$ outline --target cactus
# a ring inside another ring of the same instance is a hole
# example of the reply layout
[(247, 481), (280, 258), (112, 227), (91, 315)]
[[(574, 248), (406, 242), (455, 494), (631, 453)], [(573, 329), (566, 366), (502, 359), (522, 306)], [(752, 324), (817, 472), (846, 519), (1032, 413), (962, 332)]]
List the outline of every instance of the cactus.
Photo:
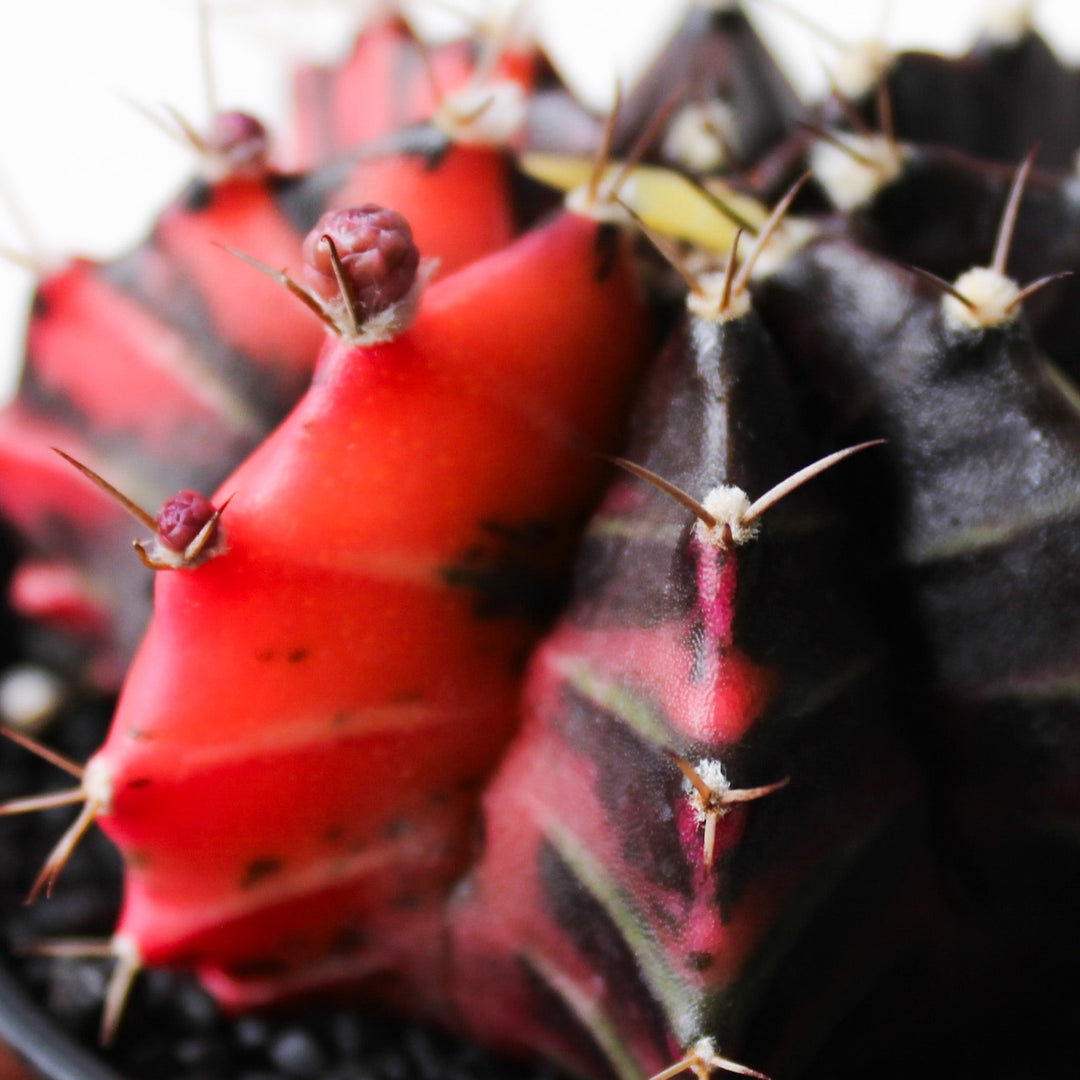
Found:
[[(102, 474), (110, 473), (134, 499), (155, 506), (179, 488), (210, 490), (268, 434), (294, 404), (308, 381), (321, 339), (318, 325), (296, 304), (283, 303), (279, 287), (257, 274), (239, 272), (229, 248), (298, 276), (302, 264), (300, 242), (324, 211), (365, 202), (391, 202), (407, 216), (425, 253), (444, 274), (506, 244), (520, 225), (502, 152), (490, 146), (458, 146), (433, 122), (398, 130), (373, 97), (361, 99), (365, 134), (379, 144), (359, 160), (340, 152), (306, 172), (286, 173), (273, 165), (264, 132), (253, 157), (250, 136), (262, 126), (242, 114), (220, 114), (214, 124), (244, 149), (237, 158), (222, 139), (190, 133), (204, 170), (160, 216), (148, 241), (110, 264), (75, 258), (40, 281), (28, 327), (26, 371), (15, 402), (0, 420), (1, 511), (32, 544), (11, 585), (15, 611), (57, 627), (77, 671), (94, 686), (115, 688), (146, 625), (148, 596), (144, 581), (115, 558), (127, 538), (126, 520), (111, 501), (72, 483), (72, 475), (47, 448), (57, 443)], [(393, 66), (397, 52), (414, 42), (377, 26), (362, 37)], [(416, 94), (428, 87), (423, 68), (416, 60), (402, 95)], [(460, 80), (466, 73), (459, 56), (453, 69)], [(435, 55), (436, 72), (449, 66)]]
[[(10, 731), (21, 746), (76, 776), (71, 790), (8, 800), (0, 814), (79, 806), (31, 891), (60, 892), (70, 851), (97, 822), (126, 863), (103, 1028), (111, 1039), (136, 973), (147, 966), (187, 969), (231, 1012), (339, 993), (436, 1021), (500, 1050), (542, 1056), (582, 1076), (639, 1080), (726, 1070), (752, 1076), (909, 1074), (928, 1056), (954, 1063), (1013, 1009), (1033, 1039), (1056, 1029), (1069, 1009), (1021, 978), (1056, 986), (1076, 964), (1077, 800), (1075, 514), (1080, 457), (1070, 273), (1078, 263), (1072, 182), (1061, 173), (1066, 133), (1040, 159), (1022, 86), (1008, 131), (965, 129), (953, 148), (934, 143), (952, 128), (924, 105), (927, 85), (982, 99), (997, 72), (1036, 68), (1043, 45), (1033, 32), (981, 42), (960, 62), (863, 50), (838, 66), (833, 96), (812, 111), (800, 106), (743, 12), (692, 9), (653, 67), (602, 125), (571, 105), (543, 59), (515, 43), (496, 58), (470, 43), (445, 46), (431, 61), (442, 87), (426, 83), (417, 44), (398, 19), (375, 20), (340, 68), (300, 71), (295, 176), (269, 166), (261, 127), (224, 113), (199, 148), (218, 171), (163, 213), (149, 242), (112, 265), (75, 262), (41, 285), (20, 395), (0, 420), (1, 507), (38, 553), (16, 573), (16, 599), (81, 631), (99, 684), (121, 665), (143, 617), (129, 595), (94, 604), (74, 581), (112, 567), (121, 520), (146, 527), (129, 574), (155, 573), (153, 618), (128, 669), (107, 739), (82, 765)], [(204, 367), (233, 350), (276, 374), (264, 399), (252, 374), (214, 368), (215, 395), (174, 373), (120, 405), (83, 374), (70, 341), (127, 370), (159, 356), (162, 331), (188, 334)], [(539, 127), (540, 99), (566, 119), (564, 145)], [(134, 439), (158, 471), (136, 471), (126, 445)], [(572, 190), (558, 211), (535, 178)], [(1076, 1050), (1052, 1043), (1045, 1058), (1066, 1069)], [(1067, 90), (1076, 77), (1055, 66), (1044, 77)], [(271, 293), (267, 322), (246, 314)]]

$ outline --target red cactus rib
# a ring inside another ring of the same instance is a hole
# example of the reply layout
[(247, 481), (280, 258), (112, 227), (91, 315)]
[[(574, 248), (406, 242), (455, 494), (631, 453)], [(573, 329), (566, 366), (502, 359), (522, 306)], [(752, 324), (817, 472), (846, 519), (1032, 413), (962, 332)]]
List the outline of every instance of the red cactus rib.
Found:
[[(298, 306), (284, 302), (276, 284), (239, 266), (227, 246), (295, 276), (300, 273), (300, 239), (327, 208), (377, 201), (394, 206), (416, 222), (418, 239), (443, 274), (508, 244), (516, 229), (507, 162), (499, 150), (485, 147), (451, 148), (440, 134), (435, 141), (446, 157), (432, 161), (432, 138), (416, 153), (412, 142), (384, 146), (375, 160), (334, 162), (309, 175), (290, 177), (266, 169), (254, 176), (247, 164), (212, 182), (198, 180), (160, 216), (150, 240), (119, 261), (103, 266), (79, 259), (41, 282), (28, 333), (26, 369), (17, 409), (46, 418), (60, 417), (55, 444), (88, 443), (91, 453), (75, 452), (111, 475), (127, 472), (141, 502), (154, 506), (180, 487), (209, 490), (278, 422), (306, 386), (323, 335), (319, 323)], [(93, 533), (80, 523), (78, 546), (71, 545), (70, 532), (55, 535), (34, 552), (34, 560), (92, 575), (109, 566), (97, 584), (100, 618), (77, 620), (86, 632), (82, 650), (93, 654), (92, 677), (109, 687), (129, 657), (145, 618), (145, 590), (128, 581), (134, 571), (109, 559), (122, 518), (117, 511)], [(73, 630), (67, 604), (44, 604), (23, 588), (12, 596), (25, 615), (53, 615), (52, 622)], [(21, 484), (0, 458), (0, 510), (12, 516), (21, 511), (3, 492)]]
[[(333, 960), (352, 977), (386, 966), (429, 987), (441, 968), (440, 905), (467, 861), (478, 790), (514, 731), (519, 670), (554, 595), (582, 513), (595, 493), (602, 464), (592, 451), (611, 448), (628, 391), (652, 338), (619, 237), (613, 265), (602, 272), (598, 242), (609, 230), (568, 215), (430, 288), (413, 327), (391, 342), (363, 349), (331, 341), (320, 361), (314, 386), (286, 422), (221, 488), (229, 503), (227, 549), (204, 566), (158, 577), (154, 619), (127, 681), (110, 737), (91, 765), (110, 778), (112, 797), (98, 818), (129, 859), (121, 933), (136, 941), (145, 962), (195, 965), (230, 1005), (302, 987), (312, 966)], [(335, 940), (354, 944), (344, 957)]]

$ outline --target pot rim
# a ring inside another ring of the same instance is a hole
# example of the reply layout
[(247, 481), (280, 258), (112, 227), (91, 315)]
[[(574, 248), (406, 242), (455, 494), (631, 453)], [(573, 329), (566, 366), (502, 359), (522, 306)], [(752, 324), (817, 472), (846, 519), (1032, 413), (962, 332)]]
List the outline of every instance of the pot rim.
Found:
[(122, 1080), (122, 1077), (84, 1046), (71, 1037), (25, 990), (13, 976), (6, 961), (0, 965), (0, 1038), (18, 1055), (48, 1080)]

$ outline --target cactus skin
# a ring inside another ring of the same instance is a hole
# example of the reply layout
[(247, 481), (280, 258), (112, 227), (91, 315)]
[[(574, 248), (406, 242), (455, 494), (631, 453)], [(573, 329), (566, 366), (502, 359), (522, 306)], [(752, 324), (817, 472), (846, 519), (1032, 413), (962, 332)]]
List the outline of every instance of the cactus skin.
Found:
[(712, 10), (705, 5), (691, 5), (671, 40), (635, 85), (620, 113), (616, 145), (624, 154), (661, 109), (719, 100), (730, 109), (734, 127), (724, 135), (731, 142), (722, 155), (724, 167), (749, 167), (787, 133), (793, 122), (805, 112), (798, 96), (770, 55), (743, 11), (737, 6)]
[[(1022, 317), (1002, 327), (963, 333), (947, 324), (941, 300), (904, 270), (846, 241), (829, 241), (807, 248), (769, 287), (761, 301), (786, 332), (784, 346), (808, 364), (826, 395), (816, 400), (839, 438), (874, 433), (888, 439), (884, 464), (869, 480), (889, 521), (883, 544), (908, 610), (897, 615), (910, 634), (903, 650), (915, 696), (910, 706), (936, 797), (938, 832), (958, 888), (981, 910), (999, 963), (1039, 972), (1050, 984), (1070, 966), (1078, 944), (1070, 899), (1080, 878), (1074, 834), (1079, 780), (1077, 707), (1067, 688), (1073, 678), (1078, 637), (1075, 527), (1080, 436), (1074, 396), (1035, 345)], [(810, 292), (848, 310), (848, 319), (824, 325), (806, 300)]]
[[(329, 67), (310, 65), (299, 68), (293, 79), (294, 106), (292, 164), (299, 170), (314, 168), (354, 148), (428, 119), (438, 103), (415, 37), (401, 18), (393, 16), (373, 21), (359, 34), (344, 62)], [(465, 83), (475, 68), (475, 51), (468, 41), (456, 41), (430, 51), (430, 65), (441, 92), (449, 92)]]
[(984, 34), (963, 58), (947, 58), (919, 52), (901, 54), (887, 76), (897, 131), (903, 139), (946, 146), (988, 160), (1012, 166), (1038, 142), (1043, 166), (1065, 174), (1073, 168), (1075, 151), (1080, 141), (1080, 112), (1076, 104), (1080, 87), (1080, 73), (1063, 65), (1050, 45), (1029, 26), (1012, 41)]
[(104, 266), (79, 258), (42, 280), (28, 328), (25, 368), (16, 401), (0, 414), (0, 511), (16, 525), (30, 548), (13, 581), (14, 609), (62, 632), (58, 655), (92, 685), (116, 689), (147, 621), (149, 595), (144, 574), (122, 557), (131, 529), (124, 513), (101, 496), (73, 491), (72, 479), (47, 448), (58, 444), (102, 475), (114, 476), (136, 502), (155, 506), (180, 487), (209, 491), (273, 429), (305, 389), (322, 339), (321, 327), (301, 305), (285, 302), (279, 284), (239, 265), (227, 246), (300, 277), (300, 240), (326, 210), (375, 201), (394, 206), (411, 220), (418, 243), (444, 274), (507, 245), (523, 223), (512, 189), (510, 161), (495, 147), (451, 147), (440, 133), (419, 127), (401, 136), (379, 112), (364, 131), (393, 137), (365, 160), (335, 159), (304, 175), (234, 173), (215, 180), (195, 180), (161, 215), (150, 238), (133, 252)]
[(331, 341), (320, 359), (312, 389), (288, 419), (222, 487), (214, 505), (233, 495), (223, 519), (227, 549), (198, 569), (158, 576), (153, 621), (125, 684), (110, 736), (89, 767), (109, 776), (113, 798), (98, 820), (128, 857), (126, 892), (119, 933), (135, 941), (145, 962), (194, 965), (219, 997), (234, 1007), (298, 991), (316, 979), (354, 979), (387, 970), (432, 994), (441, 972), (441, 905), (467, 859), (477, 795), (517, 725), (516, 697), (522, 663), (560, 593), (559, 578), (603, 467), (594, 452), (613, 448), (630, 386), (653, 336), (618, 236), (614, 262), (601, 277), (598, 239), (608, 231), (574, 216), (565, 216), (431, 287), (413, 326), (389, 343), (356, 349)]
[[(506, 1048), (537, 1047), (576, 1070), (631, 1078), (662, 1070), (700, 1037), (715, 1036), (727, 1054), (742, 1041), (778, 955), (762, 944), (778, 922), (801, 928), (817, 906), (822, 879), (841, 872), (839, 862), (860, 860), (875, 843), (875, 834), (909, 797), (900, 748), (889, 731), (873, 632), (842, 585), (843, 543), (820, 497), (800, 493), (770, 512), (759, 537), (723, 551), (704, 543), (673, 501), (630, 478), (616, 480), (588, 531), (571, 607), (534, 657), (526, 686), (524, 728), (484, 798), (486, 848), (453, 910), (458, 1001), (474, 1032)], [(640, 400), (630, 457), (698, 496), (721, 483), (760, 492), (806, 463), (788, 388), (762, 325), (752, 312), (716, 323), (692, 316), (663, 354)], [(672, 756), (722, 761), (736, 789), (792, 777), (790, 786), (744, 808), (732, 807), (718, 825), (716, 866), (704, 865), (702, 835)], [(501, 987), (498, 1003), (483, 991), (488, 984)]]
[[(942, 331), (939, 301), (895, 263), (906, 259), (951, 276), (989, 250), (1010, 174), (948, 151), (917, 149), (894, 181), (756, 289), (757, 314), (713, 325), (692, 318), (669, 347), (636, 414), (630, 456), (698, 494), (725, 480), (756, 494), (825, 449), (881, 433), (891, 441), (880, 462), (775, 509), (758, 539), (722, 556), (705, 548), (669, 501), (634, 480), (618, 480), (589, 531), (571, 608), (530, 662), (521, 735), (513, 738), (519, 670), (540, 626), (533, 587), (550, 578), (589, 499), (582, 446), (549, 444), (550, 491), (523, 450), (520, 414), (490, 436), (485, 409), (452, 411), (408, 371), (445, 378), (475, 404), (472, 359), (493, 354), (504, 336), (486, 283), (506, 262), (480, 263), (437, 284), (416, 327), (397, 342), (361, 352), (330, 345), (303, 404), (214, 497), (228, 504), (225, 551), (198, 569), (159, 578), (157, 618), (133, 670), (110, 739), (90, 768), (111, 780), (113, 798), (99, 819), (128, 856), (128, 893), (119, 933), (147, 962), (195, 967), (225, 1004), (241, 1008), (340, 984), (467, 1028), (490, 1044), (543, 1053), (588, 1075), (633, 1078), (669, 1065), (703, 1034), (758, 1065), (793, 1075), (843, 1011), (843, 998), (929, 940), (942, 959), (915, 966), (919, 1005), (897, 994), (901, 1019), (877, 1024), (878, 1047), (932, 1029), (941, 1000), (986, 1001), (1012, 981), (1067, 976), (1078, 952), (1071, 905), (1080, 877), (1074, 842), (1052, 835), (1055, 824), (1075, 832), (1078, 770), (1069, 655), (1047, 676), (1039, 665), (1052, 648), (1075, 652), (1072, 514), (1042, 514), (1047, 503), (1076, 501), (1076, 412), (1022, 326), (959, 341)], [(441, 160), (454, 199), (474, 200), (478, 173), (505, 197), (503, 158), (412, 136), (409, 164), (361, 162), (348, 190), (366, 201), (378, 185), (426, 192), (427, 166)], [(721, 759), (740, 786), (791, 776), (789, 787), (723, 818), (711, 869), (674, 754)], [(933, 888), (906, 756), (891, 730), (901, 711), (937, 800), (940, 855), (992, 917), (956, 931)], [(1073, 207), (1060, 178), (1042, 176), (1024, 206), (1040, 223), (1017, 241), (1022, 278), (1073, 264)], [(564, 328), (576, 406), (585, 407), (611, 332), (633, 337), (621, 299), (601, 322), (584, 301)], [(1039, 517), (1031, 535), (937, 574), (924, 568), (924, 549), (954, 542), (952, 517), (979, 529)], [(577, 292), (533, 266), (505, 323), (528, 340), (536, 308)], [(592, 241), (564, 220), (540, 241), (587, 277), (596, 269)], [(534, 485), (558, 502), (566, 528), (547, 556), (532, 544), (546, 505)], [(377, 554), (419, 576), (423, 582), (353, 580), (352, 568)], [(887, 597), (894, 634), (885, 644), (852, 591)], [(1034, 334), (1051, 325), (1069, 357), (1062, 305), (1046, 292)], [(1022, 648), (995, 626), (997, 607), (1034, 632)], [(869, 543), (855, 558), (836, 520), (846, 515)], [(42, 505), (30, 482), (15, 489), (29, 517)], [(490, 500), (473, 488), (484, 469), (500, 479)], [(434, 229), (450, 215), (418, 193)], [(485, 720), (465, 742), (449, 720)], [(491, 244), (507, 239), (509, 214), (493, 219)], [(792, 161), (759, 173), (770, 188)], [(989, 701), (1003, 671), (1009, 702)], [(901, 663), (905, 694), (881, 657)], [(455, 492), (468, 513), (442, 516)], [(350, 731), (360, 711), (379, 728)], [(12, 441), (26, 458), (28, 425)], [(221, 303), (226, 326), (240, 305)]]

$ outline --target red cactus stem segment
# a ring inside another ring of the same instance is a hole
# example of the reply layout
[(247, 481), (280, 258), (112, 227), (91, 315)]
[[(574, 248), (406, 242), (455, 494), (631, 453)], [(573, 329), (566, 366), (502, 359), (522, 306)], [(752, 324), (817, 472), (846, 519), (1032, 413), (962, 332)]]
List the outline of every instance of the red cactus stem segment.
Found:
[[(297, 73), (295, 85), (297, 147), (294, 152), (296, 166), (306, 169), (347, 149), (427, 119), (438, 103), (429, 75), (422, 69), (418, 43), (403, 19), (394, 16), (377, 19), (365, 27), (356, 40), (351, 55), (336, 68), (304, 67)], [(471, 77), (474, 59), (472, 49), (465, 43), (455, 40), (430, 52), (430, 62), (437, 72), (437, 84), (448, 91), (464, 84)]]
[[(189, 964), (230, 1008), (282, 998), (320, 981), (366, 983), (385, 970), (429, 1001), (443, 992), (444, 900), (469, 859), (479, 791), (516, 727), (522, 659), (537, 639), (546, 611), (526, 605), (534, 582), (538, 605), (566, 565), (579, 524), (601, 480), (598, 454), (617, 442), (618, 419), (653, 338), (624, 241), (606, 274), (598, 276), (597, 226), (567, 214), (496, 254), (435, 283), (411, 328), (391, 342), (362, 348), (329, 341), (309, 394), (221, 490), (238, 492), (229, 512), (229, 549), (193, 573), (160, 575), (155, 584), (155, 617), (128, 677), (111, 734), (94, 760), (107, 762), (117, 798), (99, 821), (124, 852), (153, 853), (129, 865), (120, 927), (137, 940), (146, 964)], [(335, 955), (334, 938), (347, 928), (363, 934), (363, 948)]]

